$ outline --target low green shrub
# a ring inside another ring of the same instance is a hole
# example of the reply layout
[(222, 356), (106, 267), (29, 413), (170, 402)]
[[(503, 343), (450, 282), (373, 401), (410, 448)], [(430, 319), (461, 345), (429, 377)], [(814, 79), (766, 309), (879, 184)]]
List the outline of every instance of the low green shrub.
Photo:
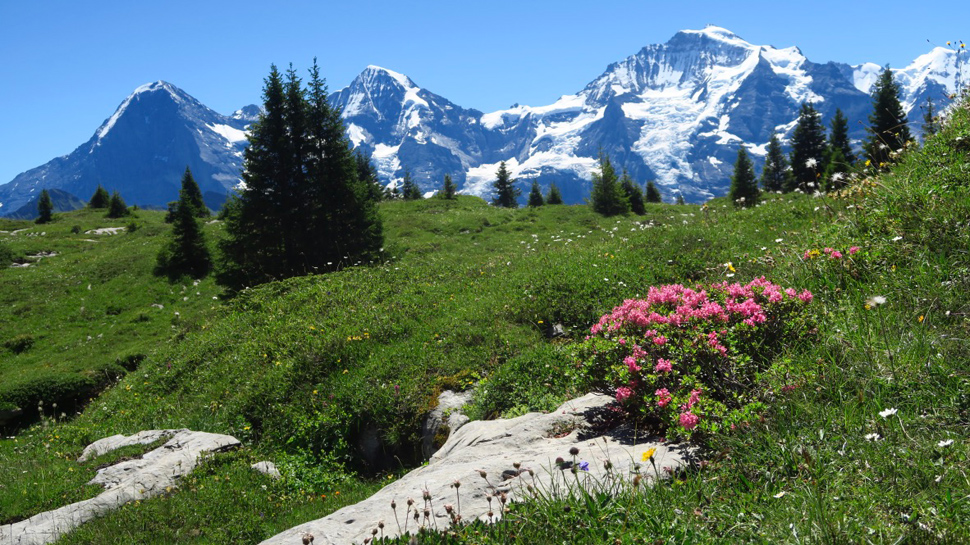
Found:
[(33, 335), (29, 334), (20, 334), (4, 342), (4, 347), (16, 354), (20, 354), (29, 350), (35, 344), (35, 339)]

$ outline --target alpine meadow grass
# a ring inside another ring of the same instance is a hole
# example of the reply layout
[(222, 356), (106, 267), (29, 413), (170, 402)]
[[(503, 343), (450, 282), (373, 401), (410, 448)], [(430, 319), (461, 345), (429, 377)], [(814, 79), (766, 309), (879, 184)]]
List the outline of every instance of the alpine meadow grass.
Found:
[[(648, 486), (631, 474), (566, 495), (538, 491), (534, 499), (501, 505), (501, 523), (465, 522), (446, 532), (422, 532), (419, 543), (678, 543), (791, 542), (949, 543), (970, 541), (968, 453), (970, 290), (970, 182), (970, 109), (954, 108), (938, 135), (900, 154), (890, 171), (862, 176), (829, 196), (766, 194), (754, 207), (737, 209), (723, 197), (701, 206), (646, 203), (643, 216), (600, 217), (585, 206), (544, 206), (518, 210), (495, 208), (473, 197), (382, 203), (386, 243), (375, 263), (251, 288), (226, 301), (209, 278), (196, 285), (151, 277), (151, 266), (167, 229), (156, 212), (138, 211), (136, 230), (98, 239), (83, 232), (107, 223), (85, 211), (60, 214), (43, 227), (4, 221), (2, 239), (16, 259), (50, 250), (59, 255), (0, 273), (4, 296), (0, 402), (32, 410), (34, 423), (0, 441), (0, 522), (10, 522), (97, 492), (84, 487), (91, 468), (72, 462), (86, 444), (101, 437), (144, 429), (182, 427), (236, 435), (246, 447), (214, 457), (167, 495), (105, 515), (64, 538), (63, 543), (253, 543), (361, 498), (420, 462), (420, 421), (443, 390), (476, 388), (470, 414), (482, 419), (548, 409), (591, 386), (614, 394), (627, 410), (677, 441), (689, 435), (704, 454), (697, 465)], [(285, 476), (276, 482), (248, 469), (257, 460), (274, 460)], [(382, 455), (364, 459), (357, 448), (362, 437), (377, 437)], [(567, 488), (583, 477), (578, 463), (559, 475)], [(461, 492), (488, 483), (464, 481), (451, 508), (460, 515)], [(8, 387), (21, 369), (35, 386)], [(77, 410), (51, 410), (64, 399), (79, 399)], [(65, 377), (56, 397), (44, 374)], [(217, 223), (205, 226), (211, 241), (221, 236)], [(640, 471), (655, 471), (648, 457)]]

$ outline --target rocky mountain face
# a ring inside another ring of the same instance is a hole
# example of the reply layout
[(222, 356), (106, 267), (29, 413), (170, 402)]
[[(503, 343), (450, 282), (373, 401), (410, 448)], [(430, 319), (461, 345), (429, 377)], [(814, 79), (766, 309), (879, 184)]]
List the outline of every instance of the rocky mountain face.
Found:
[[(869, 92), (882, 68), (872, 63), (855, 66), (831, 62), (822, 65), (808, 60), (797, 47), (783, 48), (751, 44), (724, 28), (679, 31), (667, 43), (648, 46), (608, 68), (584, 88), (545, 106), (519, 106), (488, 113), (459, 106), (391, 70), (369, 65), (350, 85), (330, 95), (331, 103), (341, 108), (351, 143), (371, 156), (385, 184), (398, 185), (407, 170), (426, 193), (440, 188), (445, 174), (451, 174), (463, 193), (490, 198), (498, 164), (504, 160), (525, 194), (535, 178), (545, 191), (555, 181), (567, 203), (581, 202), (588, 194), (591, 175), (597, 168), (600, 150), (641, 184), (654, 179), (669, 202), (681, 194), (691, 203), (726, 194), (737, 148), (745, 145), (758, 166), (773, 132), (790, 138), (802, 102), (812, 101), (827, 123), (838, 107), (848, 116), (852, 138), (862, 140), (871, 104)], [(250, 105), (229, 116), (217, 114), (169, 83), (157, 82), (137, 88), (87, 142), (72, 153), (26, 172), (0, 188), (0, 214), (9, 214), (25, 204), (43, 188), (57, 188), (86, 199), (99, 183), (122, 194), (132, 204), (160, 206), (176, 198), (180, 176), (188, 164), (212, 206), (217, 207), (240, 178), (246, 126), (258, 118), (259, 107)], [(913, 133), (919, 134), (924, 106), (930, 98), (941, 111), (957, 91), (970, 83), (965, 52), (938, 47), (896, 72)]]
[(13, 213), (38, 195), (42, 189), (59, 189), (86, 201), (100, 184), (110, 191), (119, 191), (129, 205), (164, 207), (166, 203), (177, 199), (181, 176), (187, 166), (191, 168), (209, 205), (219, 208), (232, 187), (239, 183), (242, 164), (242, 153), (246, 145), (245, 127), (258, 116), (258, 108), (253, 106), (242, 109), (231, 116), (223, 116), (211, 110), (180, 89), (166, 82), (159, 81), (137, 88), (95, 132), (91, 139), (71, 153), (18, 175), (14, 180), (0, 187), (0, 215)]

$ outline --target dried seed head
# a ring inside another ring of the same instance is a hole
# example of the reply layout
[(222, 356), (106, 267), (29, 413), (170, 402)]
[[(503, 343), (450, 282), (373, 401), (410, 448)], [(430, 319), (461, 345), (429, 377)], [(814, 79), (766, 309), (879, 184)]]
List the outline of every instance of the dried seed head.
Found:
[(396, 510), (396, 501), (392, 499), (390, 506), (391, 506), (392, 510)]
[(641, 476), (638, 474), (634, 476), (633, 481), (633, 485), (634, 487), (638, 487), (640, 484), (641, 480)]
[(426, 489), (422, 491), (423, 497), (423, 499), (428, 500), (432, 499), (431, 498), (431, 495), (429, 490)]
[(451, 486), (457, 489), (458, 488), (461, 486), (460, 480), (456, 479), (452, 484)]
[(452, 513), (454, 509), (453, 505), (449, 504), (445, 504), (444, 507), (445, 511), (450, 514)]
[(555, 461), (555, 462), (557, 465), (558, 466), (562, 466), (565, 462), (565, 460), (561, 457), (557, 457)]
[(521, 463), (519, 462), (515, 462), (514, 461), (513, 466), (516, 470), (519, 470), (521, 466)]
[(604, 468), (608, 470), (612, 468), (613, 466), (611, 461), (609, 460), (605, 460), (604, 463)]
[(378, 534), (378, 530), (377, 528), (373, 528), (371, 533), (375, 536)]
[(407, 504), (409, 507), (413, 505), (414, 503), (414, 499), (409, 497), (407, 500)]
[(487, 477), (487, 473), (485, 470), (479, 469), (481, 470), (478, 470), (479, 475), (484, 479), (488, 478)]
[(380, 522), (379, 520), (378, 527), (379, 529), (383, 529), (385, 525), (384, 524), (383, 520), (381, 520)]
[(575, 456), (579, 455), (579, 451), (578, 447), (572, 446), (569, 451), (570, 455)]

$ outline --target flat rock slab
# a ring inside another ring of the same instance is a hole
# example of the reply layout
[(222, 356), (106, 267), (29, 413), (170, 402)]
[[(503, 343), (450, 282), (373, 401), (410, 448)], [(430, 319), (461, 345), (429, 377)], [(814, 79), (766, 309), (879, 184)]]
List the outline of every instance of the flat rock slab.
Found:
[(100, 440), (86, 448), (79, 461), (83, 461), (125, 446), (151, 443), (161, 438), (171, 437), (165, 444), (145, 454), (142, 458), (125, 461), (102, 469), (89, 483), (105, 486), (105, 491), (96, 497), (43, 513), (13, 524), (0, 526), (0, 545), (37, 545), (51, 543), (85, 522), (109, 512), (129, 502), (146, 499), (163, 493), (177, 486), (180, 478), (194, 470), (203, 454), (222, 451), (240, 446), (240, 442), (232, 436), (185, 430), (152, 430), (126, 437), (118, 435)]
[[(391, 537), (417, 530), (419, 524), (444, 529), (451, 525), (445, 504), (457, 506), (456, 494), (460, 492), (460, 510), (463, 520), (489, 520), (488, 513), (493, 511), (492, 521), (502, 517), (498, 494), (505, 492), (510, 502), (524, 500), (530, 496), (529, 485), (548, 494), (567, 494), (581, 486), (589, 488), (614, 479), (630, 479), (639, 471), (644, 479), (655, 478), (686, 464), (691, 455), (689, 447), (669, 445), (654, 438), (636, 437), (630, 430), (616, 429), (599, 434), (592, 431), (608, 412), (613, 399), (605, 395), (590, 394), (568, 402), (549, 414), (531, 413), (514, 419), (470, 422), (454, 432), (426, 466), (416, 469), (360, 503), (345, 507), (328, 516), (287, 530), (265, 541), (261, 545), (299, 545), (307, 533), (314, 536), (314, 545), (359, 544), (370, 538), (380, 522), (384, 523), (383, 536)], [(560, 456), (570, 465), (575, 458), (568, 452), (574, 447), (580, 450), (574, 461), (589, 470), (559, 469), (554, 461)], [(421, 521), (417, 525), (407, 510), (407, 498), (412, 498), (421, 511)], [(653, 464), (642, 462), (642, 455), (651, 448), (655, 449)], [(425, 521), (423, 511), (427, 504), (431, 515)], [(396, 502), (397, 520), (391, 506), (392, 500)], [(407, 532), (401, 532), (404, 528), (406, 515), (408, 520)], [(423, 500), (425, 490), (431, 500)], [(460, 482), (458, 490), (453, 486), (456, 480)], [(487, 496), (493, 496), (490, 505)]]
[(126, 227), (107, 227), (105, 228), (101, 228), (85, 231), (85, 234), (104, 235), (114, 235), (119, 233), (125, 231)]

